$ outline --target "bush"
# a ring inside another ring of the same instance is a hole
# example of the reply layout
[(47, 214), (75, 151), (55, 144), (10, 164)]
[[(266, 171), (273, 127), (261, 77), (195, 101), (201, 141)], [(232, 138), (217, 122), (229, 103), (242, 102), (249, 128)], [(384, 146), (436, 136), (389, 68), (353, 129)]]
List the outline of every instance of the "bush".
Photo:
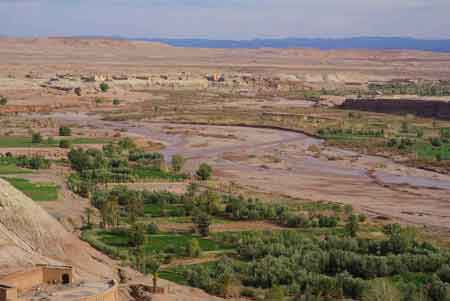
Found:
[(256, 294), (255, 290), (250, 288), (245, 287), (241, 289), (240, 294), (243, 297), (250, 298), (248, 299), (253, 299), (255, 298), (257, 294)]
[(173, 171), (178, 173), (179, 172), (182, 170), (185, 162), (185, 158), (181, 155), (176, 155), (172, 156), (172, 167)]
[(0, 96), (0, 105), (3, 106), (7, 104), (8, 100), (6, 97), (2, 96)]
[(39, 144), (43, 142), (43, 138), (41, 134), (38, 132), (32, 134), (32, 143), (35, 144)]
[(209, 165), (205, 163), (202, 163), (199, 167), (196, 173), (196, 174), (200, 180), (204, 181), (209, 180), (212, 174), (212, 167)]
[(201, 256), (202, 250), (201, 248), (198, 240), (194, 238), (189, 243), (186, 249), (186, 253), (188, 257), (194, 257), (196, 258)]
[(20, 167), (38, 170), (39, 169), (46, 169), (50, 168), (51, 162), (47, 159), (41, 156), (36, 155), (32, 157), (22, 156), (15, 157), (13, 156), (9, 156), (8, 158), (8, 162), (16, 165)]
[(442, 140), (438, 138), (434, 137), (435, 138), (431, 138), (430, 143), (433, 145), (431, 146), (437, 147), (441, 147), (442, 145)]
[(375, 280), (371, 285), (366, 291), (363, 296), (363, 301), (376, 301), (380, 300), (387, 301), (394, 301), (401, 300), (401, 294), (399, 290), (386, 280), (383, 279), (379, 280)]
[(147, 229), (147, 233), (150, 234), (157, 234), (159, 233), (159, 229), (157, 225), (154, 223), (150, 223), (149, 225), (148, 223)]
[(113, 99), (113, 103), (112, 101), (113, 105), (120, 105), (121, 101), (118, 99)]
[(444, 265), (437, 271), (437, 275), (440, 279), (442, 281), (448, 283), (450, 283), (450, 267), (447, 263), (446, 265)]
[(351, 215), (348, 220), (345, 226), (346, 233), (350, 236), (352, 237), (356, 237), (359, 229), (359, 219), (357, 215)]
[(60, 140), (59, 143), (59, 147), (62, 148), (69, 149), (71, 146), (71, 141), (69, 140)]
[(71, 129), (68, 127), (60, 127), (59, 130), (59, 136), (71, 136)]
[(100, 90), (103, 92), (107, 92), (109, 89), (109, 85), (106, 83), (104, 82), (100, 84)]
[(331, 217), (325, 216), (320, 216), (319, 219), (319, 227), (327, 227), (332, 228), (336, 227), (338, 223), (338, 219), (336, 217), (332, 216)]

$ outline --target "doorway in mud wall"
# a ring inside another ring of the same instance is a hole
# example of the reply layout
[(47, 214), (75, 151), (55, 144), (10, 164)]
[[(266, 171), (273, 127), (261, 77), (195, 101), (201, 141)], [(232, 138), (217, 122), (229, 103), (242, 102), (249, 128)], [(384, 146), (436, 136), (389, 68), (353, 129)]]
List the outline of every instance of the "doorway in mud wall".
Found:
[(62, 284), (69, 284), (70, 282), (70, 276), (67, 274), (63, 274), (62, 277)]

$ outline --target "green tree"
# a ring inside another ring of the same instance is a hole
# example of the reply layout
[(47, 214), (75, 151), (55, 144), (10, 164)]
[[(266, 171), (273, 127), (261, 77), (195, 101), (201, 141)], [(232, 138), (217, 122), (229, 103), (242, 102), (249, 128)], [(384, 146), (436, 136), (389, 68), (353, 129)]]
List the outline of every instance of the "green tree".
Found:
[(194, 199), (194, 202), (197, 207), (209, 214), (213, 215), (217, 214), (220, 210), (220, 196), (215, 192), (209, 189), (207, 189), (202, 193)]
[(141, 223), (134, 223), (130, 228), (128, 232), (128, 241), (129, 245), (133, 248), (138, 248), (142, 246), (146, 243), (146, 228), (145, 224)]
[(101, 88), (99, 89), (103, 92), (107, 92), (109, 89), (110, 88), (108, 84), (104, 82), (102, 82), (99, 87)]
[(345, 226), (346, 233), (350, 236), (352, 237), (356, 237), (359, 229), (359, 219), (357, 215), (354, 214), (350, 216)]
[(59, 128), (59, 136), (71, 136), (71, 128), (67, 127), (68, 126), (64, 126)]
[(190, 257), (200, 257), (202, 250), (201, 248), (198, 240), (194, 238), (195, 239), (191, 239), (187, 247), (187, 255)]
[(94, 210), (92, 208), (88, 207), (86, 209), (85, 207), (84, 213), (85, 211), (86, 226), (87, 228), (91, 228), (92, 226), (92, 217), (94, 213)]
[(371, 285), (366, 291), (363, 296), (362, 301), (397, 301), (402, 299), (402, 296), (399, 290), (386, 280), (384, 279), (380, 279), (378, 280), (374, 280)]
[(114, 227), (118, 225), (119, 221), (119, 209), (118, 202), (117, 198), (113, 196), (114, 197), (110, 197), (104, 202), (100, 211), (104, 227), (105, 226), (106, 227), (110, 226)]
[(266, 295), (264, 299), (266, 301), (283, 301), (285, 297), (283, 289), (277, 286), (276, 286), (272, 288), (266, 293)]
[(59, 146), (60, 148), (69, 149), (71, 146), (71, 141), (69, 140), (64, 139), (59, 141)]
[(143, 215), (144, 209), (144, 201), (141, 194), (136, 192), (130, 192), (127, 197), (126, 206), (126, 208), (128, 223), (132, 225), (136, 222), (137, 218)]
[(119, 147), (123, 150), (131, 150), (136, 149), (137, 146), (136, 145), (132, 138), (128, 137), (126, 137), (122, 139), (118, 142)]
[(181, 155), (176, 155), (172, 156), (172, 167), (173, 171), (177, 173), (181, 171), (183, 169), (185, 162), (185, 158)]
[(155, 255), (153, 255), (147, 260), (146, 264), (147, 262), (146, 266), (149, 272), (152, 276), (153, 280), (153, 285), (154, 291), (156, 291), (157, 285), (157, 281), (159, 277), (159, 273), (161, 265), (161, 262), (159, 256)]
[(39, 144), (43, 142), (43, 138), (41, 134), (38, 132), (36, 132), (32, 134), (32, 143), (35, 144)]
[(433, 276), (433, 278), (429, 284), (427, 286), (427, 294), (430, 301), (448, 301), (450, 296), (450, 292), (447, 284), (446, 284), (440, 280), (437, 276)]
[(200, 235), (204, 236), (205, 237), (209, 235), (209, 227), (211, 224), (211, 220), (210, 216), (206, 213), (200, 210), (196, 210), (193, 215), (192, 220), (198, 231)]
[(196, 172), (196, 174), (200, 180), (204, 181), (209, 180), (212, 174), (212, 167), (209, 165), (205, 163), (202, 163)]
[(143, 273), (145, 273), (146, 263), (146, 256), (145, 249), (143, 245), (142, 245), (130, 249), (129, 251), (132, 256), (134, 256), (135, 262), (135, 269)]

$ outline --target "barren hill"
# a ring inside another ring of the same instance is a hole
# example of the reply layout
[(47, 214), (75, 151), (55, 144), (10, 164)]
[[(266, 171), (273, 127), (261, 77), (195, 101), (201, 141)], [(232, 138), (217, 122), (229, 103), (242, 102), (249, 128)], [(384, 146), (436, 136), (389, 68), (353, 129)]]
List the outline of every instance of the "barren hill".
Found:
[(94, 278), (113, 277), (113, 271), (106, 262), (108, 259), (82, 242), (76, 237), (64, 229), (61, 224), (30, 199), (0, 178), (0, 273), (4, 274), (9, 272), (26, 268), (35, 264), (44, 263), (68, 264), (73, 265), (83, 278)]
[(87, 38), (39, 38), (35, 39), (15, 38), (0, 38), (0, 75), (22, 75), (32, 71), (41, 73), (72, 72), (125, 73), (123, 74), (156, 72), (172, 68), (178, 71), (202, 70), (206, 72), (220, 68), (229, 68), (247, 71), (257, 70), (268, 72), (275, 70), (294, 70), (304, 77), (313, 76), (333, 75), (345, 81), (354, 81), (356, 77), (361, 79), (385, 77), (406, 77), (447, 78), (450, 74), (450, 54), (407, 50), (329, 50), (307, 49), (215, 49), (174, 47), (159, 43), (150, 42)]

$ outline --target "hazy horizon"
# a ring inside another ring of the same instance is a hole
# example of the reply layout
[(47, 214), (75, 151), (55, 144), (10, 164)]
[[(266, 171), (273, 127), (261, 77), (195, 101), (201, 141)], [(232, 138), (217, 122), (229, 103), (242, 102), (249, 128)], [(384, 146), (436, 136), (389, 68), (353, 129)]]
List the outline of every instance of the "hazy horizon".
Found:
[(398, 0), (394, 2), (386, 0), (373, 1), (343, 0), (318, 0), (314, 1), (288, 0), (230, 0), (225, 2), (214, 0), (111, 0), (98, 0), (94, 1), (82, 0), (69, 1), (57, 0), (0, 0), (0, 35), (19, 37), (54, 36), (119, 36), (129, 38), (198, 38), (220, 40), (226, 39), (239, 40), (246, 40), (258, 38), (337, 38), (360, 37), (411, 37), (421, 39), (450, 39), (450, 20), (447, 13), (450, 9), (450, 1), (442, 0)]

